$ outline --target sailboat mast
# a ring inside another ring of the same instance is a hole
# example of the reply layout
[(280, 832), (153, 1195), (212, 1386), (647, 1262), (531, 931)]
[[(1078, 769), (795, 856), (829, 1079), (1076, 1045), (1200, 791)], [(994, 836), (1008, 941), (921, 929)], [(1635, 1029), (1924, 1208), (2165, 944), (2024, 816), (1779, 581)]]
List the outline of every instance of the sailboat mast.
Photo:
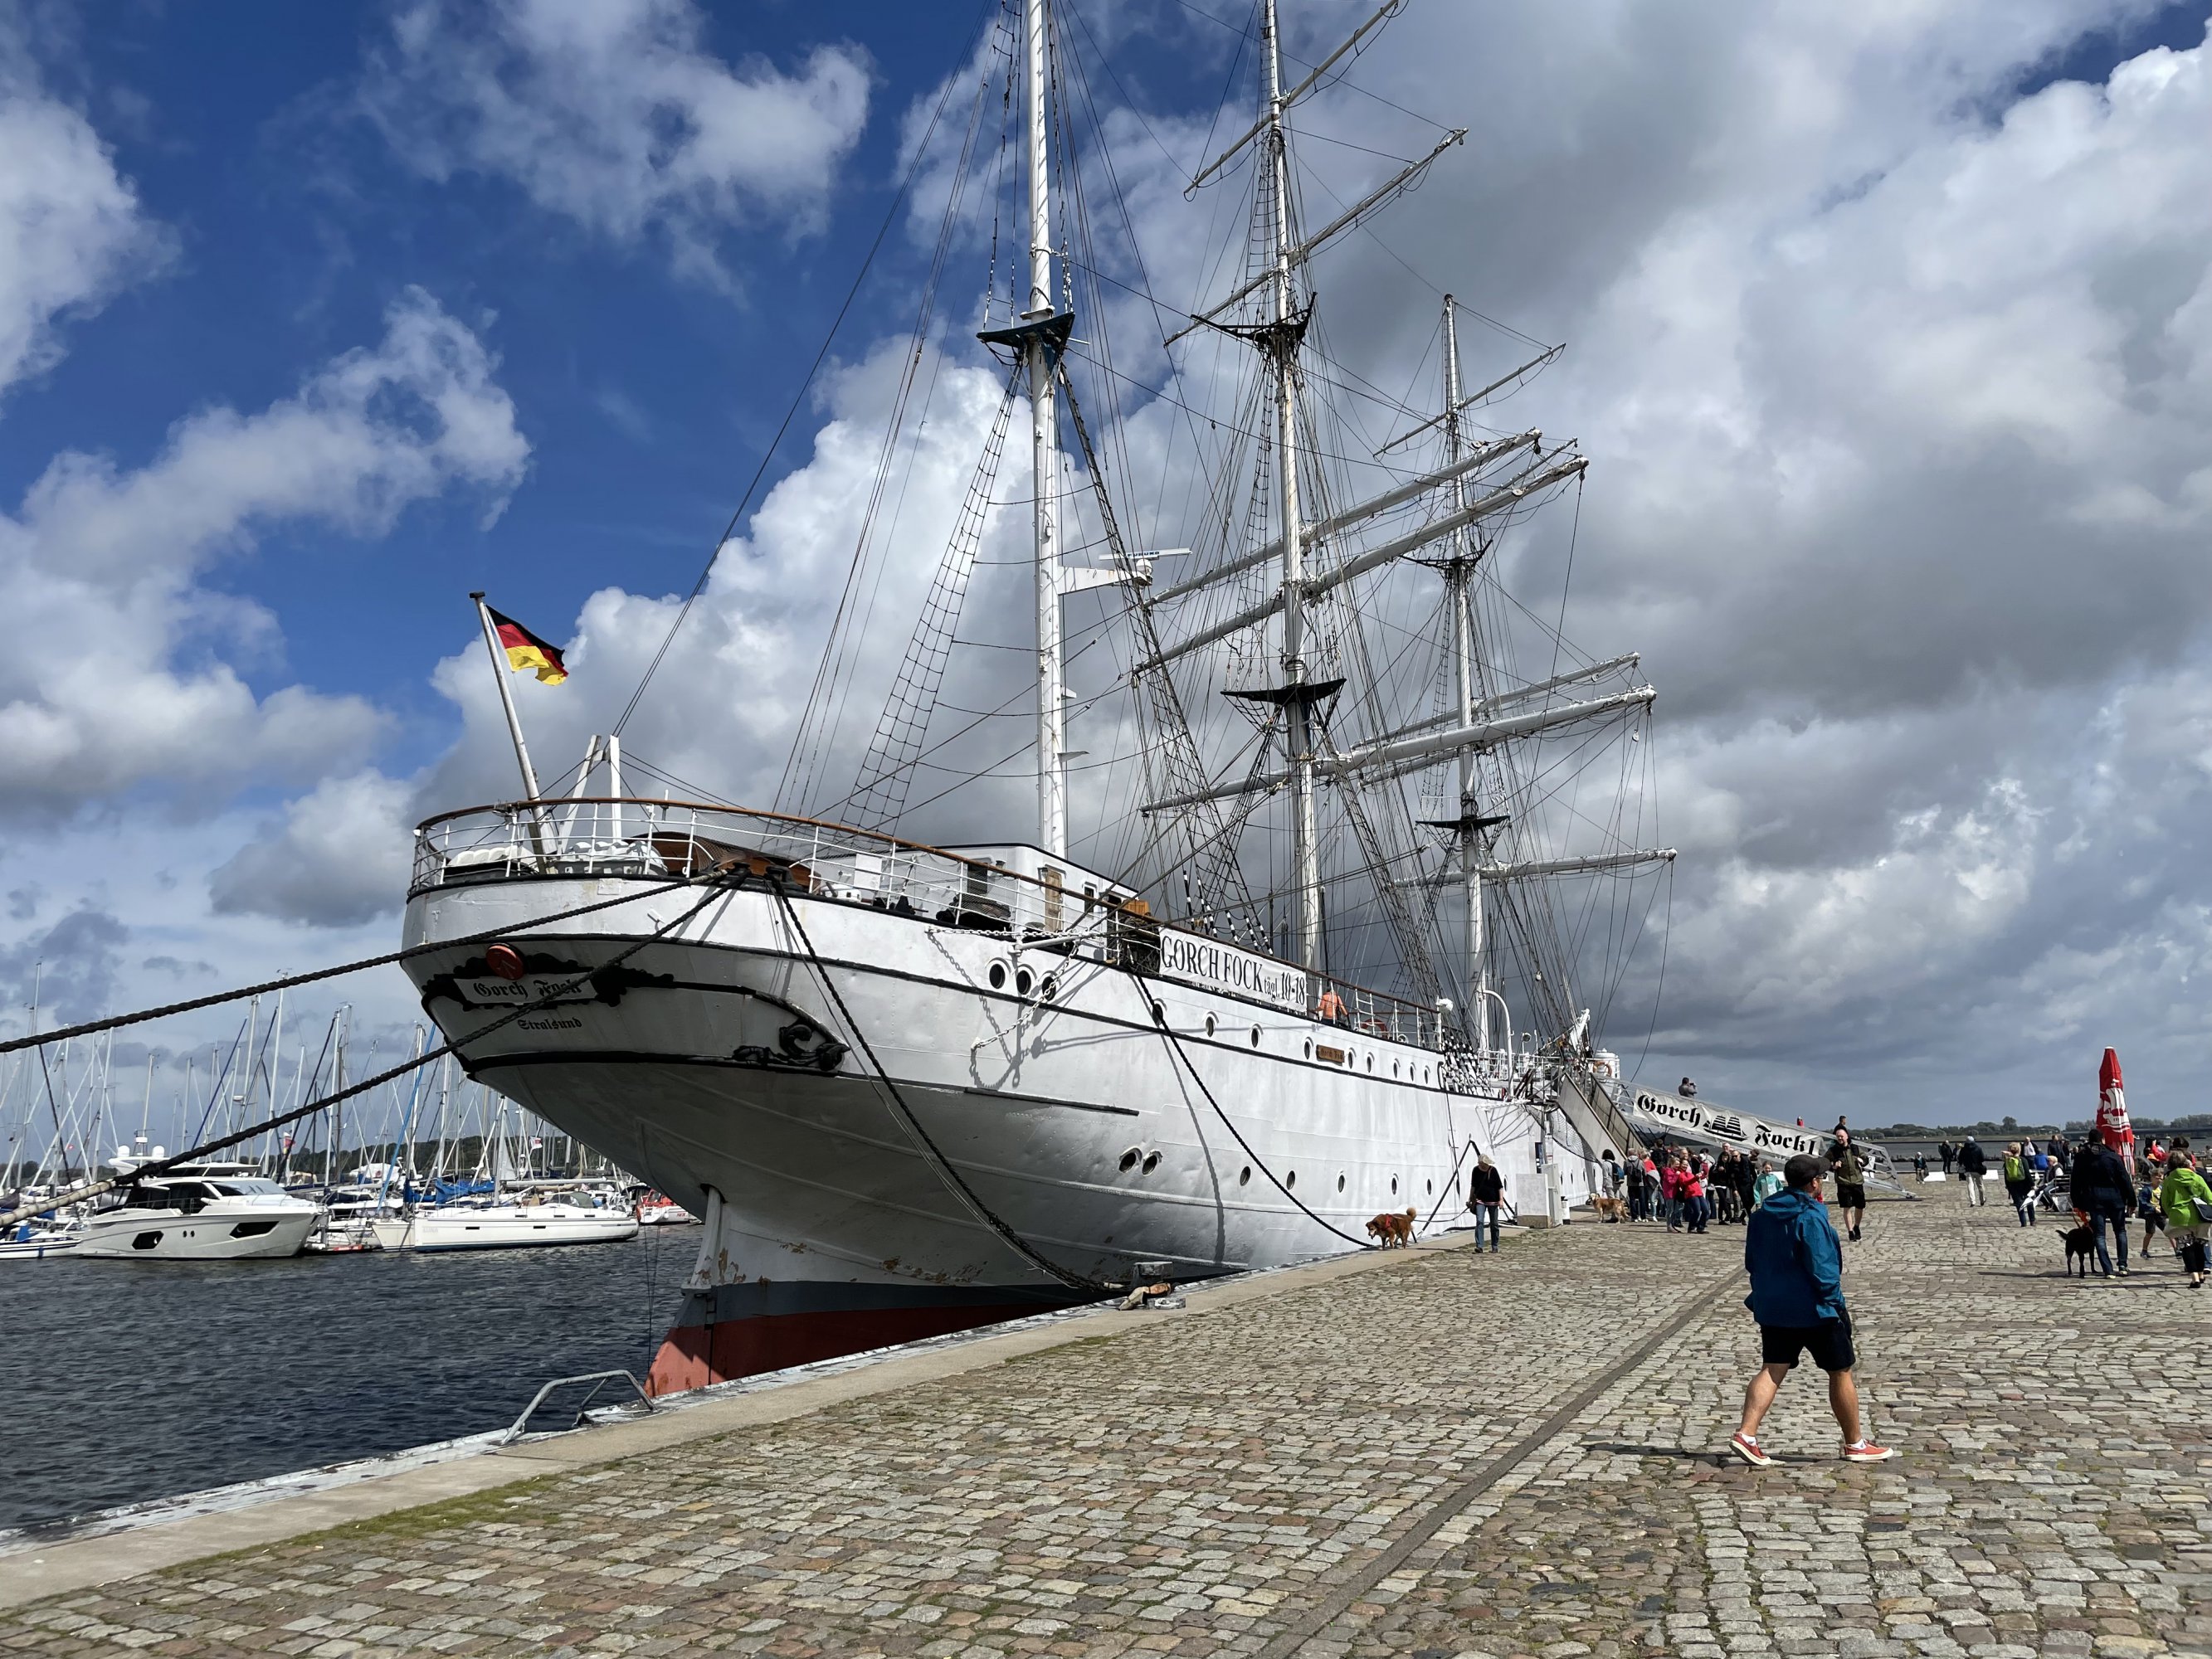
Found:
[[(1056, 859), (1066, 855), (1064, 655), (1056, 501), (1056, 343), (1049, 329), (1030, 329), (1024, 341), (1032, 426), (1034, 557), (1037, 663), (1037, 758), (1039, 795), (1039, 846)], [(1028, 151), (1030, 291), (1024, 322), (1041, 324), (1053, 317), (1048, 107), (1048, 0), (1025, 0), (1026, 146)]]
[[(1480, 839), (1477, 826), (1475, 750), (1466, 746), (1458, 754), (1460, 846), (1465, 907), (1467, 987), (1478, 1054), (1489, 1049), (1489, 1021)], [(1452, 618), (1454, 661), (1459, 722), (1462, 727), (1473, 725), (1476, 692), (1472, 608), (1473, 565), (1463, 530), (1454, 536), (1453, 555), (1444, 571)], [(1443, 307), (1446, 465), (1456, 464), (1462, 458), (1461, 381), (1454, 300), (1447, 294)], [(1455, 474), (1449, 484), (1455, 513), (1465, 511), (1466, 494), (1463, 477)]]
[(1263, 13), (1267, 182), (1273, 222), (1272, 324), (1270, 340), (1276, 404), (1276, 499), (1280, 525), (1284, 696), (1291, 790), (1298, 963), (1312, 972), (1321, 966), (1321, 903), (1310, 701), (1302, 690), (1308, 678), (1304, 657), (1304, 562), (1298, 489), (1296, 362), (1303, 324), (1294, 319), (1288, 165), (1276, 0), (1265, 0)]

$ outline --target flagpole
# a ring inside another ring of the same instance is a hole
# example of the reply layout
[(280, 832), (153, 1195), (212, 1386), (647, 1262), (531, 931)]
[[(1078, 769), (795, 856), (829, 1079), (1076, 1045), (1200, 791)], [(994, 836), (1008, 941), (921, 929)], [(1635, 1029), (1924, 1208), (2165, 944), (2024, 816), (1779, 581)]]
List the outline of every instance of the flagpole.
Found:
[(540, 788), (528, 752), (508, 682), (508, 664), (499, 643), (483, 592), (472, 592), (470, 596), (477, 608), (508, 727), (520, 769), (527, 799), (534, 803), (540, 799)]

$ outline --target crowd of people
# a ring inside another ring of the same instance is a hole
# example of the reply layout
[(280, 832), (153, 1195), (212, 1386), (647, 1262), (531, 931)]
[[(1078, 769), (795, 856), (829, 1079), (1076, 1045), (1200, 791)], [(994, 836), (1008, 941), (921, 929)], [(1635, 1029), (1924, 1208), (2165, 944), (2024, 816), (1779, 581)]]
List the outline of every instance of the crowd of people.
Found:
[[(2162, 1232), (2195, 1289), (2212, 1277), (2212, 1185), (2186, 1138), (2152, 1142), (2139, 1167), (2093, 1134), (2075, 1141), (2063, 1135), (2010, 1142), (1995, 1162), (1972, 1133), (1955, 1145), (1946, 1139), (1936, 1149), (1945, 1175), (1960, 1179), (1969, 1207), (1986, 1206), (1985, 1180), (1996, 1173), (2021, 1226), (2035, 1226), (2039, 1208), (2049, 1208), (2088, 1231), (2101, 1274), (2125, 1279), (2130, 1273), (2129, 1222), (2140, 1218), (2144, 1231), (2135, 1255), (2146, 1259)], [(1711, 1224), (1747, 1224), (1763, 1203), (1784, 1189), (1785, 1179), (1775, 1158), (1747, 1149), (1725, 1148), (1717, 1153), (1662, 1141), (1625, 1159), (1604, 1152), (1603, 1187), (1627, 1221), (1659, 1221), (1670, 1232), (1705, 1234)], [(1818, 1161), (1825, 1180), (1833, 1180), (1833, 1224), (1840, 1240), (1861, 1241), (1866, 1216), (1866, 1168), (1847, 1125), (1839, 1120)], [(1921, 1154), (1913, 1164), (1924, 1176), (1927, 1159)]]
[(1620, 1200), (1626, 1219), (1662, 1221), (1669, 1232), (1706, 1233), (1711, 1224), (1742, 1224), (1763, 1199), (1780, 1188), (1782, 1180), (1773, 1159), (1741, 1149), (1724, 1149), (1716, 1155), (1689, 1147), (1661, 1142), (1642, 1154), (1619, 1160), (1608, 1149), (1603, 1164), (1606, 1196)]

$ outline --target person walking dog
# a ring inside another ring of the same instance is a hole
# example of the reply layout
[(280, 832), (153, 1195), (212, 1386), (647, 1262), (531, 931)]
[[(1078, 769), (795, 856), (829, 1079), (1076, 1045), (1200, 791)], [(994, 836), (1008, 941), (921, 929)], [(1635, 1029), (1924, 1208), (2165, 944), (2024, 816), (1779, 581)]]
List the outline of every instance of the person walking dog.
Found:
[[(2070, 1194), (2074, 1208), (2086, 1216), (2094, 1232), (2094, 1243), (2102, 1277), (2113, 1277), (2115, 1254), (2118, 1277), (2129, 1276), (2126, 1223), (2134, 1208), (2136, 1197), (2130, 1173), (2117, 1152), (2102, 1142), (2093, 1139), (2087, 1142), (2075, 1160)], [(2107, 1227), (2114, 1242), (2108, 1252), (2106, 1239)]]
[(1474, 1252), (1481, 1254), (1484, 1225), (1486, 1222), (1489, 1230), (1491, 1251), (1494, 1254), (1500, 1249), (1499, 1214), (1505, 1195), (1505, 1179), (1487, 1156), (1479, 1156), (1477, 1166), (1470, 1172), (1468, 1186), (1470, 1206), (1475, 1214)]
[(1785, 1189), (1763, 1202), (1747, 1224), (1744, 1262), (1753, 1286), (1746, 1302), (1760, 1331), (1762, 1365), (1747, 1387), (1741, 1425), (1728, 1443), (1736, 1457), (1759, 1468), (1774, 1461), (1758, 1440), (1758, 1428), (1800, 1356), (1807, 1352), (1828, 1376), (1830, 1405), (1844, 1438), (1843, 1457), (1856, 1463), (1884, 1461), (1895, 1454), (1863, 1434), (1856, 1381), (1851, 1324), (1842, 1287), (1840, 1244), (1820, 1192), (1824, 1161), (1813, 1154), (1797, 1154), (1784, 1165)]

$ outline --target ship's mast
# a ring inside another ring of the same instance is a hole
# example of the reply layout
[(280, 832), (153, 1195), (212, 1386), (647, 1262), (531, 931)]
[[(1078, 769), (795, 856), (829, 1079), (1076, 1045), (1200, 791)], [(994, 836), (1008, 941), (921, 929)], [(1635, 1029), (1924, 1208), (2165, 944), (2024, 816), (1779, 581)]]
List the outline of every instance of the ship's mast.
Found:
[(1298, 486), (1296, 361), (1304, 324), (1294, 315), (1288, 165), (1276, 0), (1265, 0), (1263, 9), (1264, 135), (1273, 235), (1269, 346), (1276, 403), (1276, 503), (1280, 526), (1283, 698), (1292, 811), (1292, 847), (1298, 963), (1311, 972), (1321, 968), (1321, 902), (1310, 693), (1306, 690), (1304, 561)]
[[(1461, 856), (1465, 907), (1467, 986), (1477, 1054), (1489, 1048), (1489, 1011), (1476, 789), (1477, 754), (1469, 747), (1460, 751), (1457, 758)], [(1451, 557), (1443, 568), (1452, 620), (1452, 643), (1459, 721), (1462, 726), (1473, 725), (1476, 693), (1472, 606), (1473, 568), (1466, 532), (1454, 536)], [(1449, 466), (1462, 459), (1461, 382), (1454, 301), (1448, 294), (1442, 307), (1444, 354), (1445, 461)], [(1465, 511), (1466, 492), (1462, 477), (1455, 474), (1449, 484), (1455, 513)]]
[[(1066, 856), (1065, 678), (1056, 498), (1058, 477), (1055, 377), (1060, 332), (1034, 325), (1023, 339), (1032, 420), (1034, 558), (1037, 665), (1038, 843), (1056, 859)], [(1041, 325), (1053, 318), (1048, 108), (1048, 0), (1025, 0), (1026, 146), (1028, 154), (1030, 292), (1024, 323)]]

